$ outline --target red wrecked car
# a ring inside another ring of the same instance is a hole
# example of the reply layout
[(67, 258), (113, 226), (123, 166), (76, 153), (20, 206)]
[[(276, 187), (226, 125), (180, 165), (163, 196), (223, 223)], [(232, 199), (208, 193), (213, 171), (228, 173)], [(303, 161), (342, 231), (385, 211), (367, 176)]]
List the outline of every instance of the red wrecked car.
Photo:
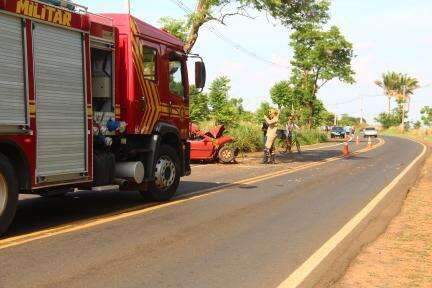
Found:
[(225, 164), (235, 162), (235, 159), (238, 154), (238, 149), (236, 149), (227, 144), (234, 142), (234, 138), (227, 135), (223, 135), (225, 129), (224, 125), (220, 125), (213, 128), (206, 132), (201, 131), (197, 125), (191, 123), (190, 132), (191, 156), (191, 161), (218, 161)]

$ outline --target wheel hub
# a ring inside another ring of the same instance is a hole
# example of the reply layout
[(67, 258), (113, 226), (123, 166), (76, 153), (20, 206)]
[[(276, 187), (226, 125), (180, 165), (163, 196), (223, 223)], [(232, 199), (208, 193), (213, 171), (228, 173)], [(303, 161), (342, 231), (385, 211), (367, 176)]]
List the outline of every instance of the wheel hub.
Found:
[(226, 159), (232, 156), (231, 153), (231, 151), (229, 150), (225, 150), (224, 152), (223, 150), (223, 155)]
[(8, 192), (8, 188), (6, 180), (4, 176), (0, 173), (0, 214), (1, 216), (6, 208), (7, 198)]
[(176, 176), (176, 172), (175, 165), (171, 159), (167, 157), (162, 157), (157, 161), (156, 165), (155, 178), (155, 182), (158, 188), (165, 189), (169, 188), (170, 186), (174, 184)]

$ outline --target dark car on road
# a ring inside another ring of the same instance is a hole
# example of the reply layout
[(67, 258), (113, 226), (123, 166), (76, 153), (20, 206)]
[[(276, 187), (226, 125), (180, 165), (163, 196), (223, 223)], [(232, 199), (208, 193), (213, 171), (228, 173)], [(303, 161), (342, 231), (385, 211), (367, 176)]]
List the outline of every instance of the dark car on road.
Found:
[(336, 126), (331, 128), (330, 137), (333, 138), (345, 138), (346, 134), (345, 129), (342, 127)]

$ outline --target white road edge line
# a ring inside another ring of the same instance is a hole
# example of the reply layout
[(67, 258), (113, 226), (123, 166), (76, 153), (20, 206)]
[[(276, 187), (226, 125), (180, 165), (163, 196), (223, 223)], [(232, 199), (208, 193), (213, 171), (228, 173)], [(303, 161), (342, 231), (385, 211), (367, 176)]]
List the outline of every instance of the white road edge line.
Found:
[(298, 287), (339, 244), (367, 217), (372, 210), (376, 207), (413, 167), (418, 162), (423, 158), (427, 151), (427, 146), (424, 144), (411, 139), (408, 140), (421, 144), (423, 147), (422, 153), (408, 166), (387, 186), (380, 192), (357, 214), (334, 235), (326, 242), (286, 279), (281, 284), (276, 287), (278, 288), (293, 288)]

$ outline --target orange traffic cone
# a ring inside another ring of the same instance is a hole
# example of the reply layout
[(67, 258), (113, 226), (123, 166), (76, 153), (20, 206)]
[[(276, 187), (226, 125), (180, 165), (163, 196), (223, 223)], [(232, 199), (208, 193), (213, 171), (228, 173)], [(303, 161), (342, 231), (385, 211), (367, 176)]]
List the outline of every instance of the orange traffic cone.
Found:
[(345, 158), (348, 158), (350, 155), (349, 147), (349, 143), (347, 141), (343, 143), (345, 144), (344, 145), (343, 148), (342, 153)]
[(371, 137), (368, 137), (368, 148), (372, 148), (372, 142)]
[(356, 141), (356, 145), (359, 145), (360, 143), (360, 138), (357, 134)]

